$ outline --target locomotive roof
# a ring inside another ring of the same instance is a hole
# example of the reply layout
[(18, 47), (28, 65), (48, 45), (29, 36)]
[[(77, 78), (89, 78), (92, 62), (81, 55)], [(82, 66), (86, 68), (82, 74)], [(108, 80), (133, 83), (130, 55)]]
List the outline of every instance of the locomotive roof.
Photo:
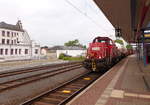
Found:
[(112, 40), (108, 37), (99, 37), (101, 36), (96, 37), (93, 41), (94, 43), (96, 39), (103, 40)]

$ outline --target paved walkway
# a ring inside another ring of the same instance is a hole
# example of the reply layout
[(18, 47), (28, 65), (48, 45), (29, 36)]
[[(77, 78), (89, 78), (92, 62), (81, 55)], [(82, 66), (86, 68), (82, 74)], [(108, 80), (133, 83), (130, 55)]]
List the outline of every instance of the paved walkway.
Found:
[(150, 66), (144, 67), (143, 63), (140, 61), (138, 61), (135, 55), (133, 55), (126, 58), (120, 62), (112, 68), (102, 77), (101, 77), (79, 95), (76, 97), (69, 103), (66, 105), (150, 105)]
[[(145, 67), (144, 66), (142, 62), (137, 60), (135, 56), (131, 55), (133, 56), (128, 57), (127, 65), (126, 63), (124, 67), (124, 68), (119, 70), (111, 82), (105, 90), (107, 90), (108, 87), (112, 87), (107, 99), (102, 96), (101, 97), (97, 102), (95, 105), (150, 105), (150, 68), (149, 66)], [(116, 81), (115, 83), (112, 81)], [(114, 84), (114, 88), (113, 86)], [(104, 102), (105, 100), (105, 104)]]

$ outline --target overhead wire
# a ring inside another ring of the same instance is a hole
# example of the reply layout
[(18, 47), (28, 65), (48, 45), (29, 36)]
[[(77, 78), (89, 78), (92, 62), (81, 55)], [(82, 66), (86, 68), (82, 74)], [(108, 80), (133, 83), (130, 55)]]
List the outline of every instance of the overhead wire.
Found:
[(87, 18), (98, 27), (102, 29), (104, 31), (109, 35), (111, 33), (107, 33), (109, 32), (101, 26), (96, 22), (89, 16), (88, 17), (87, 12), (80, 11), (82, 10), (80, 9), (68, 0), (64, 0), (75, 9), (80, 13), (86, 17)]

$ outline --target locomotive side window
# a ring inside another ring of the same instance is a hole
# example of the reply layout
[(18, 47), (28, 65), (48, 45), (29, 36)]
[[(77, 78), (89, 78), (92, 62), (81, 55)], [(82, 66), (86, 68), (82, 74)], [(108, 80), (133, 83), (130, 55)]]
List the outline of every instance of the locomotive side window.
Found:
[(98, 38), (97, 40), (96, 38), (95, 42), (99, 42)]
[(112, 45), (113, 45), (113, 43), (110, 39), (109, 44)]

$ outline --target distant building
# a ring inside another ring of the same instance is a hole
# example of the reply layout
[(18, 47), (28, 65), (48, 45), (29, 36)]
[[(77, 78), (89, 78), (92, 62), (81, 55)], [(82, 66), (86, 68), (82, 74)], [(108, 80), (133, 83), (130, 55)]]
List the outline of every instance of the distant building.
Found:
[(59, 59), (59, 55), (62, 53), (63, 53), (70, 56), (74, 57), (79, 56), (85, 56), (86, 52), (86, 50), (87, 49), (76, 46), (69, 46), (71, 47), (63, 46), (55, 46), (49, 49), (50, 50), (54, 50), (52, 51), (56, 50), (57, 59), (58, 57)]
[(41, 55), (42, 55), (46, 56), (48, 52), (48, 48), (46, 47), (41, 47)]
[(31, 40), (26, 30), (23, 29), (21, 21), (20, 20), (15, 24), (17, 25), (8, 24), (4, 22), (0, 22), (0, 61), (14, 60), (18, 60), (31, 59), (39, 58), (40, 54), (40, 45)]

